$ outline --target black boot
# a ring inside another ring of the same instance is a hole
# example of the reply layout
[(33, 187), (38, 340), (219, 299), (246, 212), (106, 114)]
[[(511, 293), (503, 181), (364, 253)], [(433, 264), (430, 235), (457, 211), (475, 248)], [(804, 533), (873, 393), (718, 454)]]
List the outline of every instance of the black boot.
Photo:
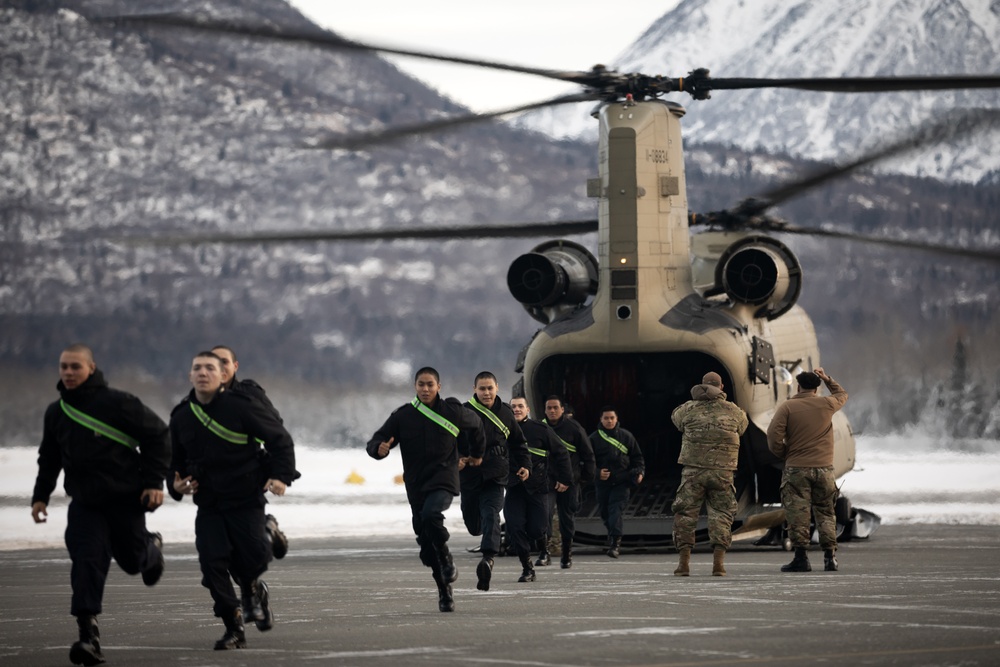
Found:
[(275, 559), (280, 559), (284, 558), (288, 550), (288, 540), (285, 534), (279, 529), (277, 519), (271, 514), (266, 515), (265, 530), (271, 542), (273, 555)]
[(568, 569), (572, 567), (572, 540), (564, 540), (562, 543), (562, 551), (560, 565), (562, 569)]
[(477, 590), (488, 591), (490, 587), (490, 583), (494, 561), (492, 557), (484, 556), (478, 565), (476, 572), (478, 581), (477, 582)]
[(802, 547), (796, 547), (793, 560), (788, 564), (781, 567), (781, 572), (807, 572), (811, 571), (811, 566), (806, 552), (806, 548)]
[(141, 573), (142, 580), (146, 586), (154, 586), (160, 579), (165, 567), (165, 562), (162, 551), (163, 543), (162, 537), (160, 533), (150, 533), (149, 538), (156, 548), (158, 556), (156, 562), (149, 568)]
[(550, 555), (547, 546), (546, 542), (543, 548), (534, 564), (534, 565), (539, 566), (546, 566), (550, 565), (551, 561)]
[(439, 598), (439, 610), (442, 612), (453, 612), (455, 608), (452, 585), (447, 581), (438, 573), (434, 573), (433, 576), (438, 588)]
[(245, 632), (243, 618), (241, 609), (237, 608), (231, 614), (222, 616), (226, 631), (222, 638), (215, 643), (214, 650), (228, 650), (246, 648)]
[(438, 556), (440, 563), (442, 576), (446, 582), (451, 583), (457, 580), (458, 576), (458, 571), (446, 542), (435, 546), (435, 550)]
[(92, 615), (83, 615), (76, 617), (79, 630), (79, 640), (72, 645), (69, 658), (73, 664), (91, 666), (104, 663), (105, 659), (101, 651), (99, 639), (99, 632), (96, 617)]
[(522, 575), (518, 578), (518, 582), (524, 583), (525, 582), (532, 582), (536, 580), (536, 576), (531, 562), (530, 553), (523, 554), (519, 554), (520, 561), (522, 566)]
[(619, 559), (620, 553), (621, 537), (615, 537), (610, 539), (609, 550), (608, 548), (607, 555), (611, 558)]
[(824, 571), (838, 571), (839, 567), (839, 564), (836, 558), (836, 553), (834, 549), (828, 549), (824, 551)]
[(245, 586), (241, 585), (242, 613), (244, 621), (253, 621), (259, 631), (264, 632), (273, 628), (274, 618), (269, 606), (269, 593), (267, 583), (258, 579)]

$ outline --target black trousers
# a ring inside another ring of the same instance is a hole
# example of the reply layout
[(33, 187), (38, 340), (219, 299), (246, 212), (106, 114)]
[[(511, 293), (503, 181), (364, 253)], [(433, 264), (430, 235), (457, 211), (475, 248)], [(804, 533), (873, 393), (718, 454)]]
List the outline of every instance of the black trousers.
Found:
[(575, 519), (580, 507), (581, 501), (580, 486), (574, 483), (564, 492), (551, 491), (548, 498), (549, 502), (547, 533), (551, 528), (553, 515), (558, 511), (559, 523), (559, 529), (563, 544), (572, 543), (575, 535)]
[(439, 574), (440, 564), (436, 549), (447, 543), (450, 534), (444, 524), (444, 512), (450, 507), (454, 497), (451, 492), (444, 490), (436, 490), (428, 493), (423, 498), (411, 503), (412, 524), (417, 543), (421, 546), (420, 557), (422, 562), (432, 569), (433, 574)]
[(595, 488), (601, 517), (605, 524), (609, 538), (621, 537), (623, 533), (623, 514), (630, 498), (630, 485), (626, 483), (611, 485), (604, 482), (597, 482)]
[(86, 506), (75, 500), (71, 501), (68, 509), (65, 542), (72, 562), (71, 573), (72, 599), (70, 613), (76, 616), (101, 614), (103, 595), (112, 556), (123, 571), (133, 576), (157, 564), (160, 554), (145, 526), (145, 513), (136, 496), (131, 503), (128, 499), (104, 506)]
[(229, 617), (242, 603), (236, 594), (230, 578), (230, 571), (239, 581), (251, 582), (265, 572), (272, 557), (271, 545), (265, 534), (265, 513), (264, 506), (254, 506), (224, 509), (199, 507), (195, 522), (196, 544), (202, 576), (202, 585), (208, 589), (214, 602), (213, 611), (217, 617)]
[(538, 494), (530, 494), (523, 484), (517, 484), (507, 490), (504, 505), (504, 514), (506, 522), (506, 529), (515, 552), (519, 556), (530, 553), (530, 543), (544, 537), (548, 528), (548, 493), (544, 490)]
[(461, 491), (461, 508), (464, 522), (470, 534), (474, 536), (481, 535), (481, 552), (484, 557), (493, 557), (499, 552), (501, 540), (500, 519), (500, 513), (504, 505), (504, 486), (493, 481), (484, 481), (479, 487), (463, 487)]

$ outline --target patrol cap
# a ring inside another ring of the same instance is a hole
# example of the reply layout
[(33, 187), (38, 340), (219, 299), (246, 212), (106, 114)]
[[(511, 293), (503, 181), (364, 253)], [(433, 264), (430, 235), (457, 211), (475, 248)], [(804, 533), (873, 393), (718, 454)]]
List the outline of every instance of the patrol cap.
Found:
[(807, 390), (815, 389), (819, 387), (821, 383), (819, 376), (809, 370), (798, 374), (796, 377), (797, 382), (800, 387)]
[(709, 372), (704, 375), (702, 380), (702, 384), (706, 384), (715, 386), (720, 387), (722, 386), (722, 378), (718, 373), (714, 372)]

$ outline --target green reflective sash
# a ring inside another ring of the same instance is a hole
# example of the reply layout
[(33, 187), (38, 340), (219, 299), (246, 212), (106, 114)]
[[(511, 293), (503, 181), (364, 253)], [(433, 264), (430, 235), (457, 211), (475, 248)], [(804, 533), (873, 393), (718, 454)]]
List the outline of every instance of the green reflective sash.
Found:
[(193, 401), (188, 401), (192, 411), (196, 417), (210, 432), (228, 442), (235, 444), (241, 444), (245, 445), (249, 442), (249, 438), (247, 434), (240, 433), (229, 430), (216, 422), (209, 417), (200, 406), (196, 405)]
[(506, 427), (500, 419), (489, 409), (484, 406), (474, 396), (470, 401), (471, 406), (482, 414), (488, 417), (489, 419), (504, 436), (506, 438), (508, 438), (510, 434), (510, 429)]
[(545, 450), (537, 449), (529, 446), (527, 448), (530, 453), (542, 457), (547, 457), (549, 453)]
[(113, 427), (98, 420), (74, 408), (61, 399), (60, 405), (65, 414), (72, 420), (86, 428), (93, 431), (96, 435), (100, 435), (133, 449), (140, 444), (137, 440)]
[(622, 443), (616, 439), (608, 435), (602, 429), (598, 429), (599, 436), (624, 454), (628, 454), (628, 450), (626, 446)]
[[(570, 443), (564, 440), (557, 434), (557, 436), (564, 445), (568, 452), (573, 453), (577, 453), (577, 448)], [(548, 424), (547, 420), (543, 418), (542, 422)], [(552, 428), (550, 424), (550, 428)]]
[(444, 417), (432, 410), (420, 401), (416, 396), (411, 403), (419, 412), (455, 437), (457, 437), (460, 431), (458, 427)]

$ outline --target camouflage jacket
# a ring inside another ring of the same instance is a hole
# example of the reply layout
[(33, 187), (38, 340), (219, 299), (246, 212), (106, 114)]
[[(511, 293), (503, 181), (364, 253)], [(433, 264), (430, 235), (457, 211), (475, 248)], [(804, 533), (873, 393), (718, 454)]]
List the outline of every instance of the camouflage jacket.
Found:
[(677, 407), (672, 414), (673, 423), (683, 435), (681, 452), (678, 461), (681, 465), (712, 469), (737, 470), (740, 437), (748, 427), (748, 418), (742, 409), (727, 400), (726, 394), (720, 388), (710, 385), (700, 384), (691, 389), (693, 399)]

